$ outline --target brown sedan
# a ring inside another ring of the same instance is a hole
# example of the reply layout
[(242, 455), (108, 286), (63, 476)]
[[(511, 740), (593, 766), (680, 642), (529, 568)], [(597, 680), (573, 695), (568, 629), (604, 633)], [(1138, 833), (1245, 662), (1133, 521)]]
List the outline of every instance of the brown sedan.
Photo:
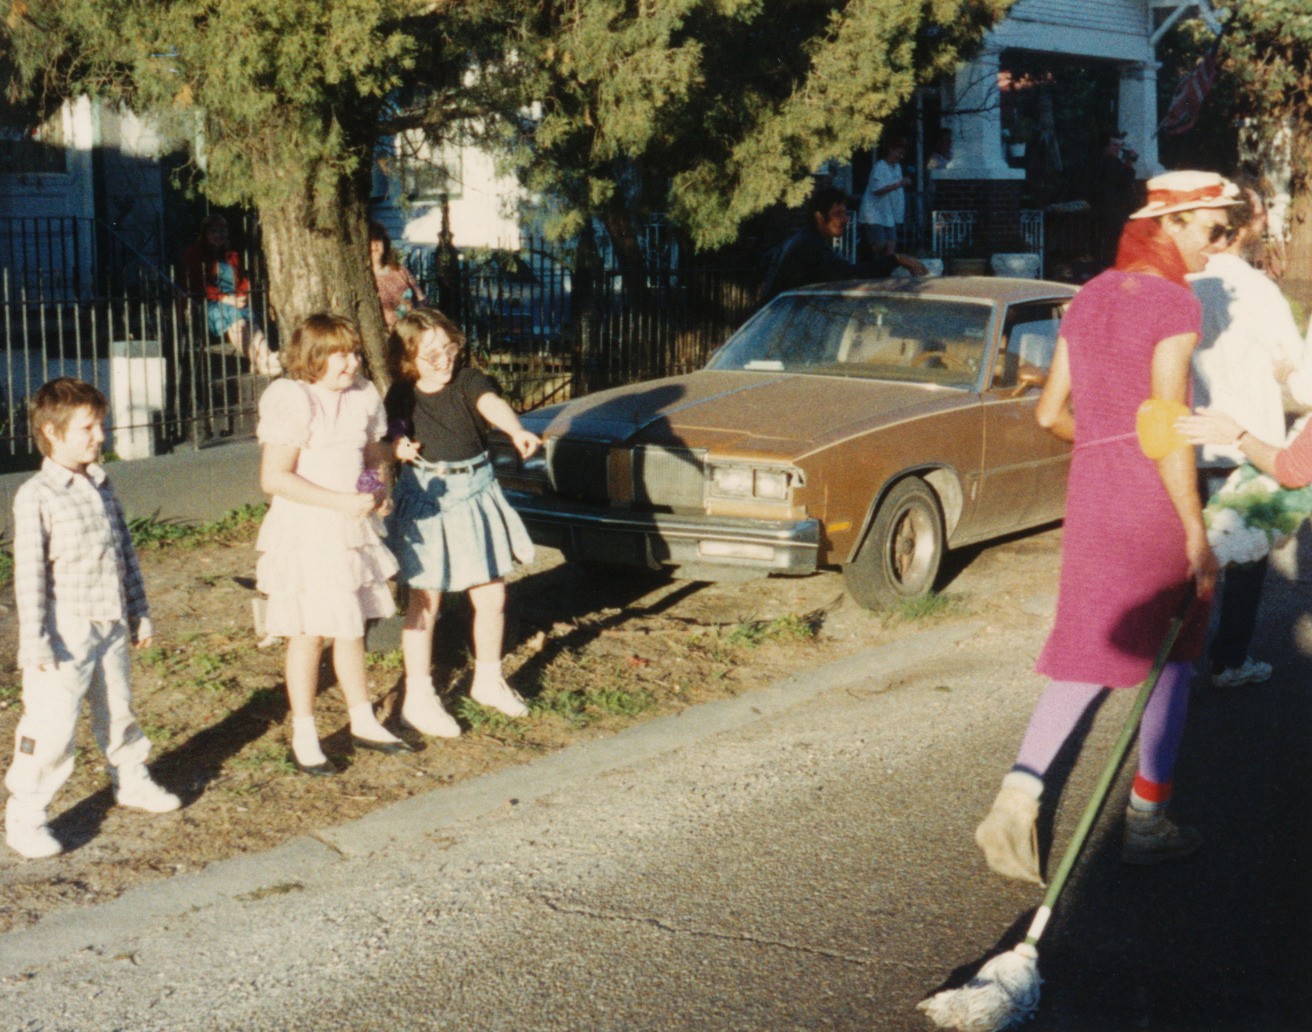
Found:
[(526, 414), (524, 424), (544, 437), (545, 449), (522, 465), (507, 446), (493, 446), (501, 484), (537, 542), (560, 548), (569, 560), (669, 569), (686, 578), (711, 580), (842, 567), (849, 591), (861, 605), (874, 608), (931, 591), (945, 550), (1047, 523), (1061, 518), (1069, 448), (1036, 426), (1033, 409), (1051, 357), (1061, 311), (1075, 291), (1064, 284), (1013, 279), (947, 278), (823, 284), (780, 295), (748, 321), (699, 372), (608, 390)]

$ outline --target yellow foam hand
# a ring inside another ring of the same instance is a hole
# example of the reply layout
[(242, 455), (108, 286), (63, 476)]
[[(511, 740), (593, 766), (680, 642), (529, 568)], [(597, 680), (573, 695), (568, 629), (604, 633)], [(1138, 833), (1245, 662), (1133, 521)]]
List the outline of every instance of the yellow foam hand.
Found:
[(1136, 431), (1141, 449), (1148, 458), (1158, 460), (1184, 447), (1189, 447), (1189, 440), (1175, 428), (1175, 422), (1179, 417), (1190, 415), (1190, 408), (1178, 402), (1151, 398), (1141, 404), (1136, 415)]

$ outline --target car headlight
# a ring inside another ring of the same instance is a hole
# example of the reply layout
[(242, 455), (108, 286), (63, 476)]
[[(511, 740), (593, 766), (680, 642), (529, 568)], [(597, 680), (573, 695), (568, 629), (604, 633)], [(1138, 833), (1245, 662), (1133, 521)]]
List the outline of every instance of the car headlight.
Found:
[(723, 498), (756, 498), (772, 500), (787, 500), (791, 486), (794, 481), (794, 473), (790, 470), (758, 468), (741, 465), (712, 465), (709, 470), (711, 495)]
[(789, 474), (781, 470), (755, 470), (755, 497), (776, 500), (783, 500), (787, 498), (790, 480)]

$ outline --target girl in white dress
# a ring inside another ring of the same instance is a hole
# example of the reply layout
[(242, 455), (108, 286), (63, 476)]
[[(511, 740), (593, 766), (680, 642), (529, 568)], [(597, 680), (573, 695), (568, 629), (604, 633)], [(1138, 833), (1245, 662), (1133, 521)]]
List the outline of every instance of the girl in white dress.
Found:
[(322, 313), (307, 317), (283, 352), (287, 378), (271, 383), (260, 400), (257, 436), (261, 444), (261, 486), (273, 499), (258, 536), (258, 589), (268, 594), (267, 631), (287, 638), (286, 681), (293, 721), (292, 751), (297, 768), (308, 774), (327, 775), (338, 771), (321, 750), (313, 713), (321, 655), (326, 639), (333, 639), (333, 665), (349, 708), (353, 745), (387, 753), (411, 752), (414, 747), (390, 734), (376, 719), (368, 693), (364, 659), (365, 619), (393, 615), (395, 608), (387, 583), (398, 567), (376, 533), (373, 517), (385, 513), (389, 501), (377, 474), (388, 454), (380, 442), (386, 428), (381, 397), (372, 383), (359, 377), (361, 340), (355, 326), (343, 317)]

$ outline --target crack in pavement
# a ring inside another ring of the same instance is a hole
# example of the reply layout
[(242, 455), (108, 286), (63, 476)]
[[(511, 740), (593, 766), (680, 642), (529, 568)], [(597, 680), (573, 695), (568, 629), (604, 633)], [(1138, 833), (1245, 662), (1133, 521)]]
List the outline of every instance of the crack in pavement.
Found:
[(549, 910), (562, 915), (579, 916), (595, 920), (647, 925), (672, 935), (683, 935), (783, 949), (787, 951), (812, 955), (860, 966), (869, 966), (875, 959), (869, 956), (855, 956), (817, 947), (737, 933), (728, 933), (703, 929), (675, 927), (656, 917), (648, 916), (637, 916), (614, 912), (606, 912), (567, 904), (540, 893), (535, 895)]

